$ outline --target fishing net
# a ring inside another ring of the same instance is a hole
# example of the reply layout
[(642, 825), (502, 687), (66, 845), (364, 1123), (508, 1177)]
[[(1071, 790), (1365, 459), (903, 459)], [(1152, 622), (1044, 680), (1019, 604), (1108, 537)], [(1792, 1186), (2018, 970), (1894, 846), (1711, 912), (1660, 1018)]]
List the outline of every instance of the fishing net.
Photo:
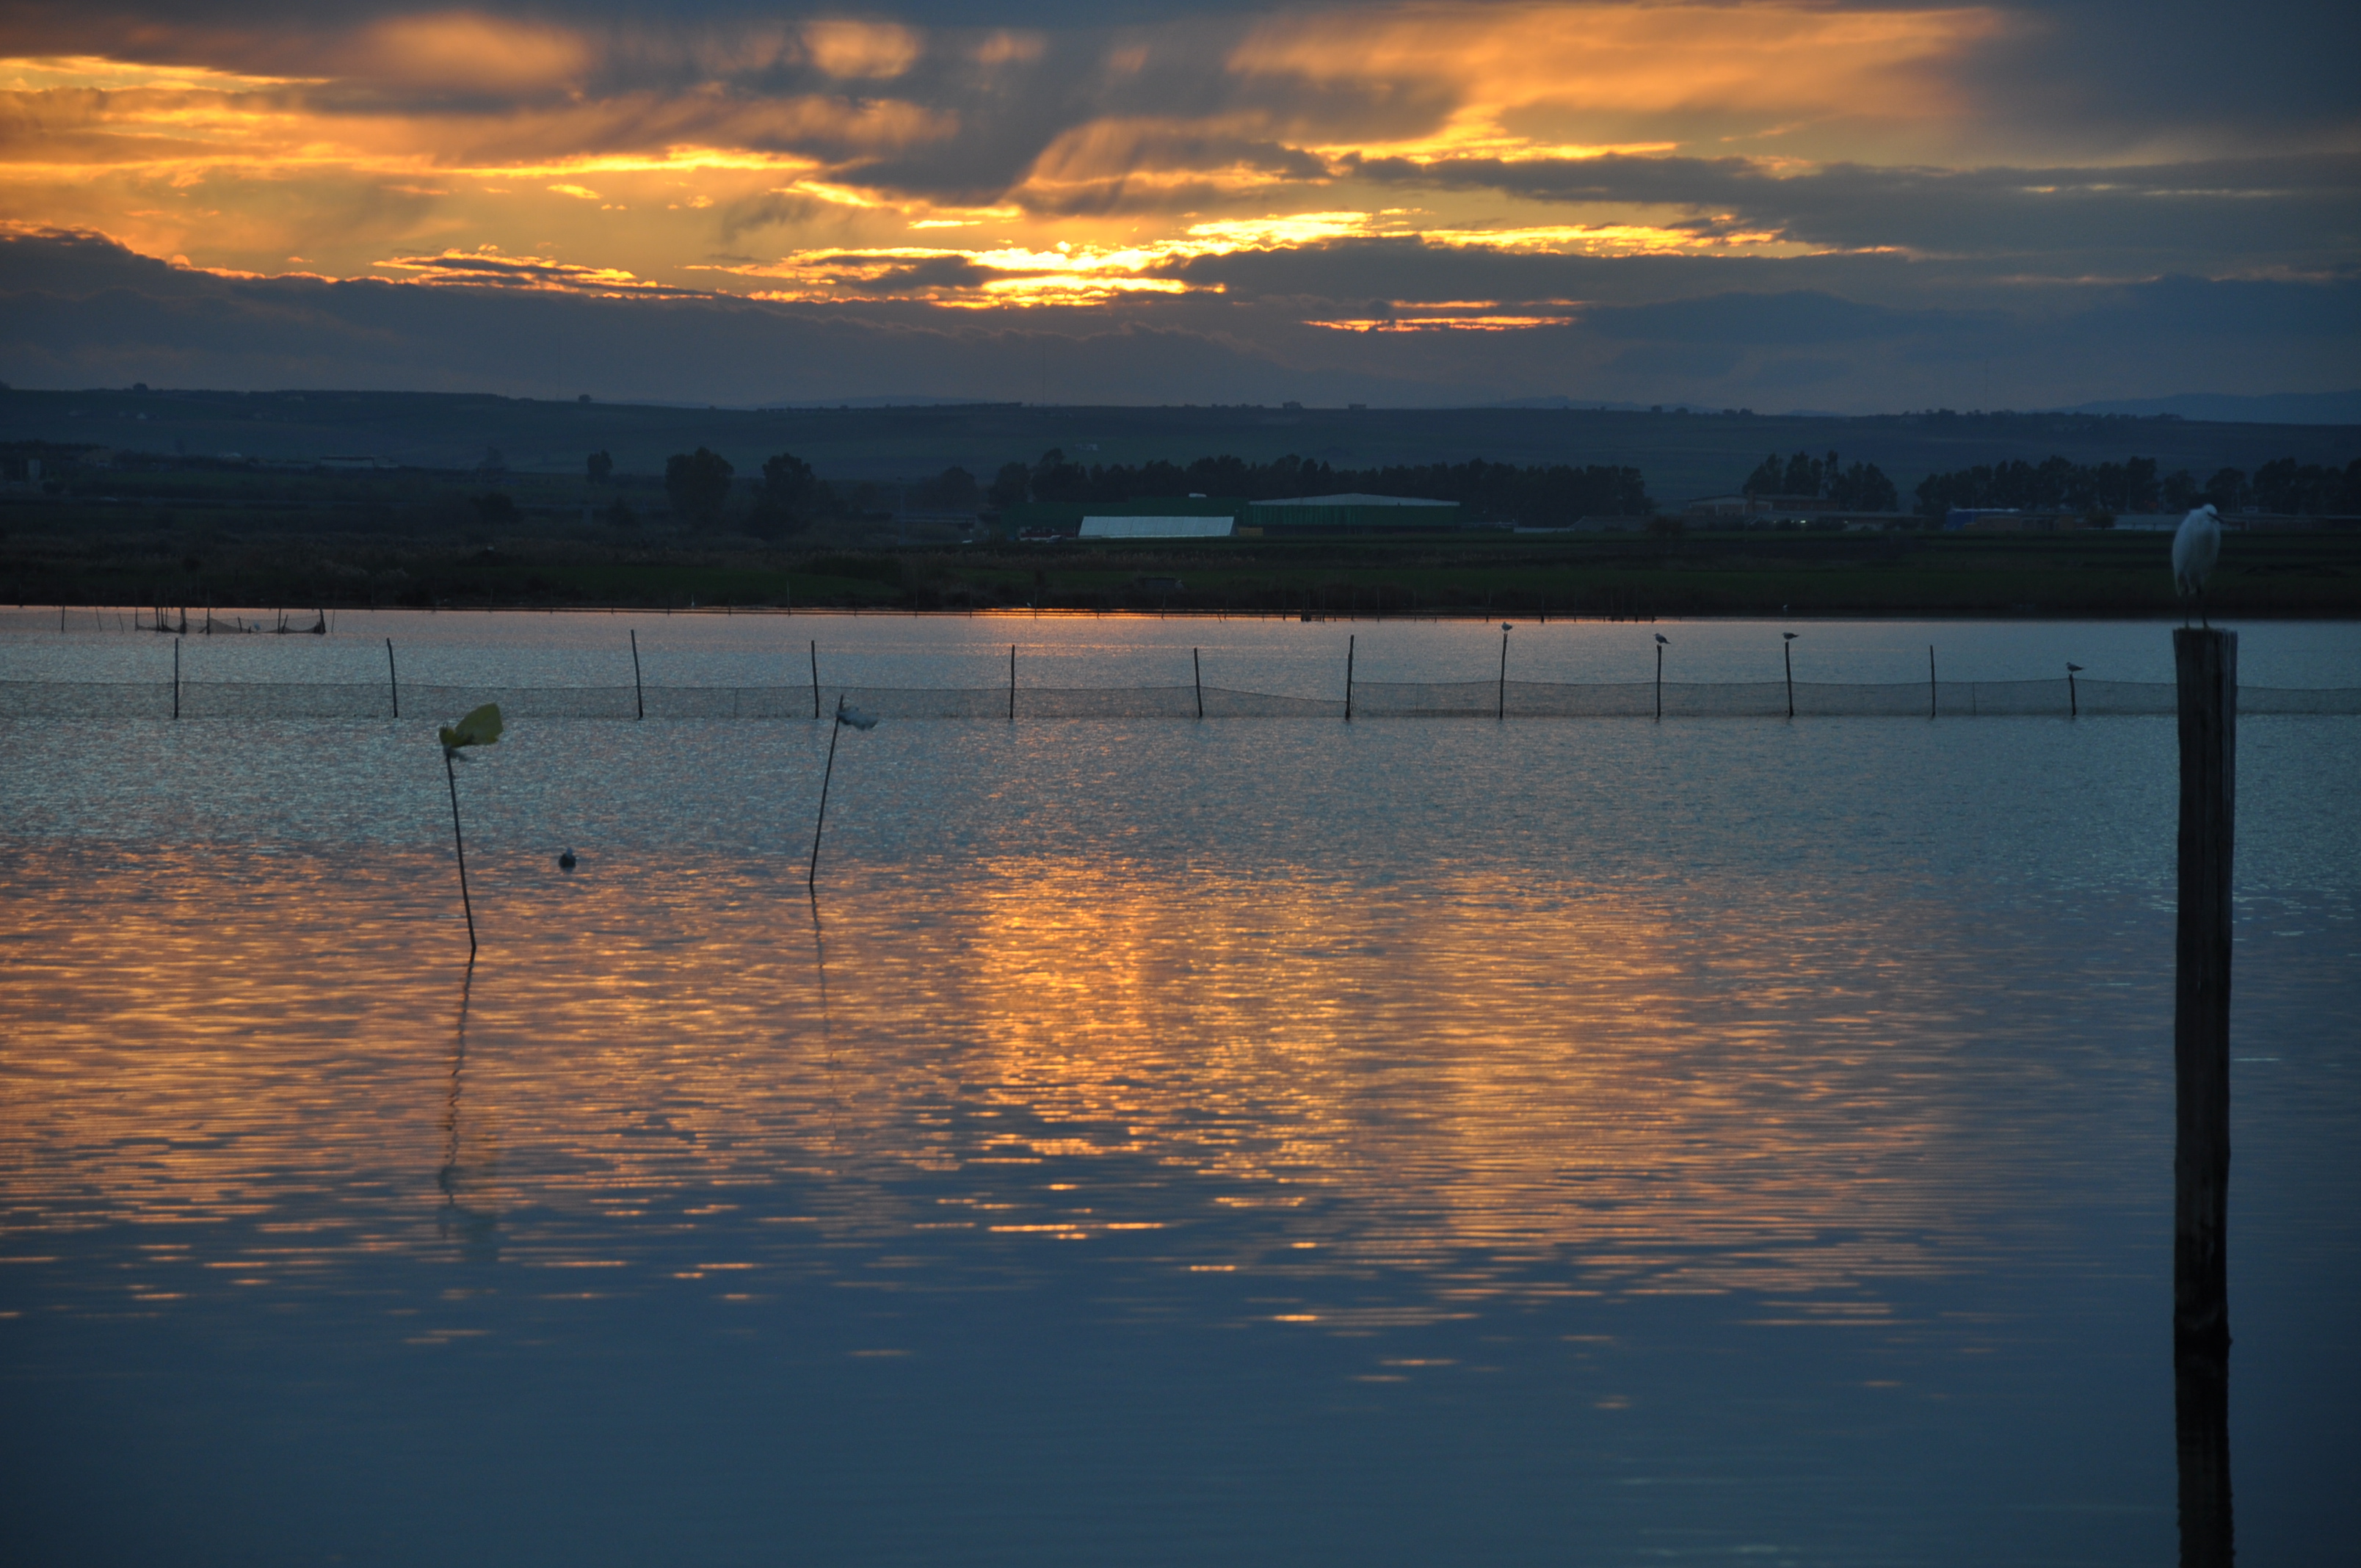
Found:
[[(0, 681), (0, 718), (141, 719), (443, 719), (492, 701), (511, 719), (809, 719), (826, 715), (839, 696), (878, 717), (895, 719), (1026, 719), (1280, 718), (1377, 719), (1470, 718), (1784, 718), (1790, 710), (1798, 718), (1874, 717), (2170, 716), (2178, 710), (2173, 684), (2062, 679), (1858, 684), (1785, 682), (1554, 683), (1516, 680), (1354, 683), (1334, 697), (1316, 698), (1186, 685), (1114, 687), (994, 686), (967, 688), (779, 685), (650, 686), (510, 686), (376, 683), (99, 682)], [(2251, 715), (2361, 715), (2361, 688), (2246, 687), (2239, 691), (2239, 711)]]

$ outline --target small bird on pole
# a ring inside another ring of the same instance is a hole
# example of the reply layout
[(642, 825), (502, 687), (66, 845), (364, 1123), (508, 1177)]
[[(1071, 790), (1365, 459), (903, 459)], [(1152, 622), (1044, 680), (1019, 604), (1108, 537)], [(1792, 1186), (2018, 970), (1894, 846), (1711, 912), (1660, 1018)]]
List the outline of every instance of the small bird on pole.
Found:
[[(2204, 584), (2220, 555), (2222, 531), (2216, 506), (2209, 504), (2188, 512), (2176, 531), (2170, 555), (2176, 591), (2184, 599), (2196, 598), (2201, 624), (2210, 627), (2204, 606)], [(2184, 626), (2188, 619), (2184, 604)]]

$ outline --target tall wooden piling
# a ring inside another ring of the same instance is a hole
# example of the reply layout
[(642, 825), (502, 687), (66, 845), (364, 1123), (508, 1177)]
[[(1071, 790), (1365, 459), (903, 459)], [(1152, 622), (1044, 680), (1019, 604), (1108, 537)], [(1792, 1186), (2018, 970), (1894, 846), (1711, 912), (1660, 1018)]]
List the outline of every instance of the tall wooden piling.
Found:
[(1194, 685), (1197, 719), (1202, 720), (1203, 709), (1200, 650), (1192, 646), (1192, 681)]
[(393, 646), (389, 636), (385, 641), (389, 663), (389, 682), (393, 718), (400, 718), (399, 703), (398, 673), (395, 663)]
[(2173, 632), (2179, 697), (2180, 791), (2175, 1036), (2177, 1108), (2174, 1309), (2177, 1343), (2217, 1351), (2228, 1344), (2226, 1301), (2226, 1190), (2229, 1162), (2229, 1050), (2237, 643), (2235, 631), (2182, 628)]
[(635, 719), (644, 719), (644, 703), (641, 664), (636, 644), (636, 632), (634, 628), (629, 631), (631, 648), (634, 669), (635, 704)]
[(2175, 1396), (2178, 1518), (2181, 1568), (2234, 1568), (2233, 1500), (2228, 1424), (2228, 1360), (2226, 1348), (2192, 1348), (2183, 1343), (2175, 1355)]
[(172, 717), (176, 721), (180, 718), (181, 699), (181, 674), (180, 639), (176, 638), (173, 646), (173, 675)]
[(1929, 716), (1931, 719), (1938, 716), (1938, 692), (1935, 652), (1934, 645), (1929, 645)]
[(820, 717), (820, 699), (817, 668), (817, 648), (816, 640), (812, 640), (809, 650), (813, 712), (812, 717), (817, 721)]
[(1007, 709), (1007, 722), (1013, 723), (1015, 715), (1016, 686), (1016, 645), (1011, 644), (1009, 652), (1009, 671)]
[(1348, 646), (1347, 665), (1345, 674), (1344, 719), (1348, 723), (1352, 720), (1355, 648), (1356, 638), (1348, 635)]

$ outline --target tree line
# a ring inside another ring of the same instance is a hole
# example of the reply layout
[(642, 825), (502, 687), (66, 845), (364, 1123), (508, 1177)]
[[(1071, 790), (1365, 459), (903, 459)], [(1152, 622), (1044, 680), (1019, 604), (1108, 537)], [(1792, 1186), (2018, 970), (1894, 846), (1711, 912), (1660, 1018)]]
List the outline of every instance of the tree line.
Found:
[(1846, 468), (1835, 450), (1829, 450), (1822, 460), (1799, 450), (1783, 463), (1775, 453), (1769, 455), (1741, 486), (1748, 497), (1775, 497), (1826, 502), (1830, 510), (1847, 511), (1898, 511), (1899, 497), (1894, 484), (1873, 465), (1858, 462)]
[(2187, 469), (2159, 476), (2156, 459), (2133, 456), (2125, 462), (2080, 465), (2055, 455), (2037, 465), (2019, 460), (1929, 475), (1917, 488), (1918, 513), (1937, 519), (1951, 509), (1999, 509), (2097, 513), (2182, 511), (2211, 502), (2227, 516), (2249, 510), (2283, 515), (2342, 515), (2361, 512), (2361, 458), (2343, 466), (2298, 464), (2291, 456), (2264, 464), (2250, 476), (2238, 468), (2224, 466), (2202, 483)]
[[(1457, 502), (1477, 519), (1527, 524), (1565, 523), (1585, 516), (1646, 516), (1653, 512), (1640, 469), (1621, 466), (1520, 466), (1482, 461), (1362, 469), (1339, 468), (1290, 455), (1260, 464), (1227, 455), (1202, 457), (1184, 466), (1159, 460), (1138, 465), (1082, 466), (1053, 448), (1034, 464), (1005, 464), (987, 488), (957, 466), (906, 489), (906, 504), (927, 512), (964, 513), (1034, 501), (1083, 503), (1198, 495), (1259, 500), (1357, 492)], [(842, 493), (792, 453), (778, 453), (766, 459), (753, 486), (741, 485), (735, 466), (719, 453), (703, 447), (667, 457), (664, 486), (675, 517), (692, 528), (718, 527), (737, 495), (751, 491), (738, 521), (750, 532), (765, 536), (801, 532), (820, 521), (867, 515), (879, 510), (884, 499), (870, 484)], [(594, 483), (612, 482), (612, 456), (602, 451), (588, 455), (587, 475)], [(619, 499), (609, 510), (610, 519), (629, 522), (628, 505)]]
[[(747, 503), (734, 521), (746, 532), (763, 538), (799, 533), (824, 521), (875, 515), (886, 510), (879, 487), (863, 481), (844, 493), (817, 474), (810, 464), (791, 453), (777, 453), (765, 459), (752, 487), (739, 485), (735, 466), (720, 455), (700, 445), (694, 452), (670, 455), (666, 461), (663, 485), (674, 517), (692, 528), (711, 529), (720, 525), (734, 496), (748, 490)], [(950, 512), (973, 511), (982, 494), (973, 477), (954, 466), (928, 482), (907, 488), (907, 500), (923, 510)], [(603, 450), (588, 455), (587, 476), (594, 483), (612, 483), (614, 469), (612, 455)], [(619, 498), (608, 510), (609, 521), (627, 526), (636, 522), (627, 502)]]
[(1461, 464), (1402, 465), (1356, 470), (1290, 455), (1262, 464), (1227, 455), (1201, 457), (1184, 466), (1159, 459), (1137, 466), (1069, 463), (1060, 449), (1050, 449), (1033, 466), (1011, 462), (1001, 468), (986, 492), (989, 502), (1002, 509), (1027, 501), (1083, 503), (1194, 495), (1268, 501), (1340, 493), (1362, 493), (1457, 502), (1476, 519), (1533, 525), (1570, 522), (1583, 516), (1646, 516), (1653, 510), (1640, 469), (1620, 466), (1561, 465), (1524, 466), (1472, 459)]

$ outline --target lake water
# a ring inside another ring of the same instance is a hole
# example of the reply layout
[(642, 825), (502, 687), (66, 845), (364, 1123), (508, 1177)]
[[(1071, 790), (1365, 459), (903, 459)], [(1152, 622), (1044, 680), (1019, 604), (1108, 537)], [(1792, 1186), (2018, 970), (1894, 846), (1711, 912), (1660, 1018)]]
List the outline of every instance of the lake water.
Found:
[[(0, 773), (0, 1555), (22, 1563), (2159, 1563), (2175, 1553), (2170, 1282), (2173, 728), (2169, 719), (893, 722), (839, 740), (816, 899), (804, 884), (828, 730), (810, 722), (525, 723), (458, 771), (480, 955), (468, 966), (434, 716), (398, 723), (11, 721)], [(2361, 1266), (2361, 718), (2241, 721), (2231, 1259), (2232, 1430), (2239, 1544), (2250, 1563), (2350, 1561)], [(653, 684), (796, 681), (818, 640), (824, 684), (994, 685), (1013, 641), (1039, 685), (1170, 684), (1202, 647), (1209, 683), (1328, 696), (1349, 634), (1367, 679), (1481, 678), (1497, 664), (1497, 628), (1192, 620), (339, 615), (334, 638), (187, 640), (191, 679), (371, 679), (394, 637), (407, 682), (628, 682), (631, 626)], [(2170, 678), (2160, 625), (1795, 623), (1798, 679), (1911, 680), (1935, 641), (1949, 676)], [(1662, 630), (1692, 680), (1776, 676), (1776, 625), (1519, 625), (1510, 670), (1530, 679), (1646, 679)], [(0, 628), (0, 678), (153, 679), (170, 641), (19, 616)], [(2270, 623), (2241, 630), (2250, 685), (2361, 685), (2361, 627)]]

